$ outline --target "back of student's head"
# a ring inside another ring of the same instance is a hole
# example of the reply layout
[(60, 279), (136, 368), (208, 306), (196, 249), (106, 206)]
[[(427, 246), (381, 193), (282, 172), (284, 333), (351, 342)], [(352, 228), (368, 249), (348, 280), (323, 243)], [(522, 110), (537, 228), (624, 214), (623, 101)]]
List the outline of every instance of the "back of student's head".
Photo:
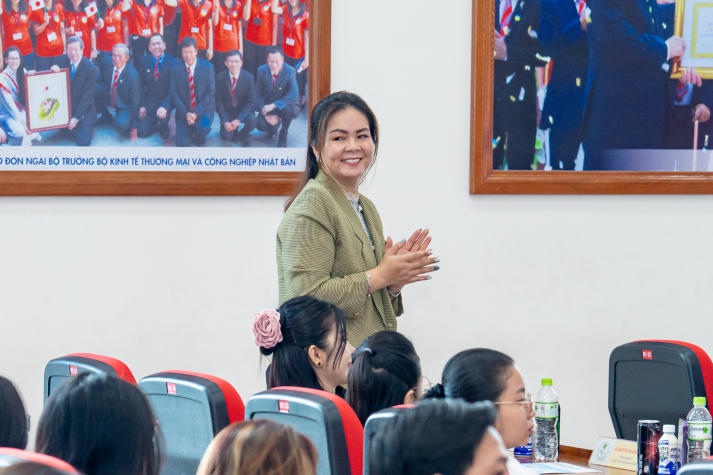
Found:
[[(253, 324), (253, 331), (256, 343), (260, 348), (261, 353), (266, 356), (273, 355), (268, 376), (268, 388), (279, 386), (297, 386), (318, 389), (323, 389), (309, 356), (308, 351), (313, 345), (329, 353), (331, 359), (326, 363), (336, 369), (341, 361), (347, 344), (345, 322), (342, 310), (333, 304), (310, 296), (299, 296), (291, 299), (282, 304), (276, 312), (267, 310), (256, 315)], [(336, 343), (330, 348), (330, 336), (336, 332)]]
[(107, 374), (81, 373), (63, 384), (47, 401), (39, 422), (36, 440), (36, 450), (65, 460), (87, 475), (158, 475), (161, 463), (160, 433), (147, 398), (137, 387), (118, 378)]
[(4, 468), (0, 468), (0, 475), (75, 475), (79, 472), (73, 471), (66, 471), (36, 462), (21, 462)]
[(214, 439), (206, 450), (200, 464), (196, 475), (290, 475), (294, 474), (307, 475), (315, 475), (318, 457), (315, 447), (307, 437), (299, 433), (291, 427), (268, 420), (251, 420), (232, 424), (224, 428)]
[(382, 409), (404, 403), (408, 392), (413, 391), (415, 401), (421, 376), (420, 360), (410, 340), (398, 332), (390, 331), (380, 331), (366, 338), (354, 353), (348, 379), (346, 400), (352, 406), (363, 425), (371, 414)]
[(28, 435), (27, 418), (25, 408), (19, 392), (10, 380), (4, 377), (0, 376), (0, 447), (11, 447), (21, 449), (25, 449), (28, 441)]
[(494, 423), (496, 416), (496, 410), (491, 402), (470, 403), (451, 399), (422, 401), (414, 407), (399, 412), (392, 422), (387, 424), (372, 439), (370, 449), (370, 474), (375, 475), (431, 475), (437, 473), (444, 475), (461, 475), (473, 462), (475, 450), (488, 430)]
[(423, 397), (428, 398), (460, 398), (470, 402), (483, 401), (497, 401), (504, 389), (514, 363), (512, 358), (496, 350), (481, 348), (476, 348), (462, 351), (453, 356), (446, 364), (442, 374), (441, 383), (433, 386)]

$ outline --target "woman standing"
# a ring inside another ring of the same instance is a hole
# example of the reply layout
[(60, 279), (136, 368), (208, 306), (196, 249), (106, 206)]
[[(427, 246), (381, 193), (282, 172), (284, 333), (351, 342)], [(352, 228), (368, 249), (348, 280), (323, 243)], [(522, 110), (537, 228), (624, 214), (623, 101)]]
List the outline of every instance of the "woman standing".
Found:
[(301, 0), (288, 0), (286, 7), (283, 14), (283, 32), (282, 47), (286, 62), (295, 68), (297, 72), (298, 89), (300, 94), (300, 103), (303, 107), (306, 102), (306, 91), (307, 75), (309, 63), (309, 14), (300, 1)]
[(89, 59), (95, 59), (97, 55), (96, 35), (95, 26), (95, 14), (88, 14), (87, 9), (88, 3), (84, 0), (65, 0), (64, 5), (64, 9), (65, 13), (64, 18), (65, 32), (68, 37), (74, 36), (82, 38), (84, 45), (83, 56)]
[(248, 10), (243, 8), (243, 4), (238, 0), (218, 0), (213, 13), (214, 37), (214, 55), (212, 60), (216, 74), (227, 69), (225, 63), (228, 53), (233, 50), (236, 50), (243, 54), (243, 36), (241, 19), (247, 21), (247, 16), (243, 14)]
[(98, 12), (99, 18), (96, 22), (97, 30), (97, 47), (98, 53), (97, 60), (97, 64), (100, 70), (101, 77), (103, 77), (108, 69), (113, 68), (111, 56), (113, 46), (118, 43), (129, 44), (129, 39), (127, 15), (122, 11), (121, 3), (114, 0), (100, 0), (98, 6)]
[(64, 52), (65, 39), (64, 16), (64, 10), (60, 1), (54, 0), (44, 0), (43, 8), (40, 8), (32, 12), (30, 19), (33, 23), (32, 30), (36, 37), (36, 57), (35, 66), (37, 71), (42, 71), (49, 70), (51, 66), (57, 64), (61, 59)]
[(307, 164), (302, 186), (288, 204), (277, 234), (277, 258), (280, 302), (295, 296), (308, 294), (333, 303), (345, 312), (349, 342), (356, 345), (372, 333), (382, 330), (396, 330), (396, 316), (403, 312), (401, 290), (407, 284), (430, 279), (429, 273), (438, 270), (438, 259), (431, 256), (429, 231), (419, 229), (406, 241), (395, 243), (389, 238), (385, 240), (381, 220), (374, 204), (359, 192), (359, 186), (374, 162), (379, 141), (376, 117), (362, 98), (349, 92), (337, 92), (321, 100), (311, 113)]
[(17, 46), (24, 60), (24, 67), (28, 70), (35, 70), (35, 57), (33, 45), (29, 32), (29, 26), (30, 16), (28, 9), (27, 2), (20, 0), (6, 0), (3, 2), (2, 23), (2, 43), (0, 47), (2, 51), (12, 46)]

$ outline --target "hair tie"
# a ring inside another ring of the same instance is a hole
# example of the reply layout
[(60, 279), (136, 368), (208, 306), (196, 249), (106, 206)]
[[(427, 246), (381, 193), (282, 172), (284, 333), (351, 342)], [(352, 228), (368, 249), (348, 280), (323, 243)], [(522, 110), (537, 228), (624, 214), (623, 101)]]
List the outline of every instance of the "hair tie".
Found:
[(278, 344), (283, 341), (283, 336), (281, 331), (280, 314), (277, 310), (271, 309), (266, 309), (254, 315), (252, 324), (252, 328), (255, 344), (262, 348), (269, 349), (273, 348)]
[(367, 352), (373, 356), (373, 352), (372, 349), (367, 346), (365, 346), (358, 348), (355, 352), (352, 358), (356, 358), (360, 353)]

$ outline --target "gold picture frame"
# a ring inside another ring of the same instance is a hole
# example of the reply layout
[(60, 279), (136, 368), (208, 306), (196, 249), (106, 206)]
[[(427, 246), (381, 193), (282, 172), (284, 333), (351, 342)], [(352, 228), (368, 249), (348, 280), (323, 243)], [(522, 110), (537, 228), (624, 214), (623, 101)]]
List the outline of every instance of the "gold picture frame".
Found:
[(590, 171), (511, 171), (493, 170), (492, 158), (493, 104), (493, 46), (494, 0), (472, 0), (471, 66), (470, 161), (470, 186), (468, 191), (472, 194), (713, 194), (713, 173), (668, 171), (664, 172)]
[[(294, 172), (226, 172), (118, 171), (0, 171), (0, 196), (63, 196), (170, 195), (174, 196), (189, 195), (216, 195), (229, 196), (252, 195), (289, 195), (302, 173)], [(310, 55), (308, 105), (310, 109), (319, 99), (330, 92), (331, 56), (331, 0), (310, 0)]]

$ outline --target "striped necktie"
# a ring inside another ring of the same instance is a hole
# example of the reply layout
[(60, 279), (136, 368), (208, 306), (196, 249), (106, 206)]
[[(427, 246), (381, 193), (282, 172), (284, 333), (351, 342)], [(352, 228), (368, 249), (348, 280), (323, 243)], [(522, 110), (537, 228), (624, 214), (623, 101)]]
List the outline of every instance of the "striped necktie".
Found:
[(116, 100), (118, 81), (119, 74), (119, 70), (118, 69), (114, 69), (114, 73), (112, 82), (111, 91), (111, 105), (112, 107), (116, 107)]
[(512, 3), (511, 0), (502, 0), (502, 12), (500, 20), (500, 33), (502, 36), (506, 36), (508, 30), (513, 11)]
[(190, 101), (190, 110), (193, 111), (195, 110), (197, 104), (195, 91), (194, 78), (190, 67), (187, 67), (188, 77), (189, 81)]

